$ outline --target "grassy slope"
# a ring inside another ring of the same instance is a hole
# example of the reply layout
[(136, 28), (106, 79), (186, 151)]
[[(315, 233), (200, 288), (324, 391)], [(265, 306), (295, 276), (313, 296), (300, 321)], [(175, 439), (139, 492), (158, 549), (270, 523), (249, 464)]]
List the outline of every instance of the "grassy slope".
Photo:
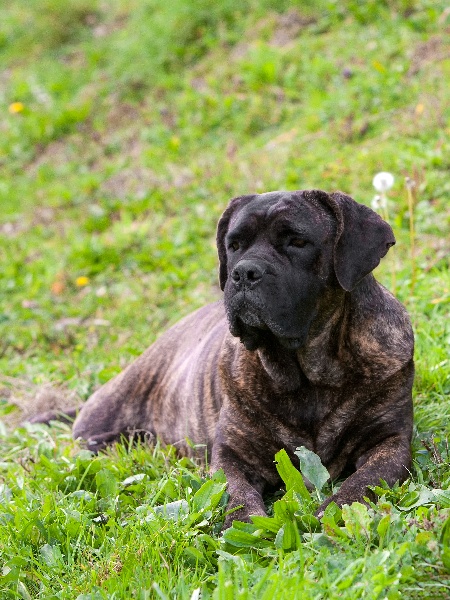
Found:
[[(82, 398), (120, 370), (145, 348), (166, 325), (217, 295), (214, 226), (229, 197), (250, 191), (315, 187), (346, 190), (360, 201), (371, 203), (373, 173), (388, 169), (397, 177), (388, 208), (399, 244), (379, 270), (378, 277), (408, 305), (417, 334), (415, 471), (410, 495), (422, 484), (447, 489), (450, 485), (447, 445), (450, 383), (449, 272), (448, 258), (450, 122), (448, 82), (450, 75), (449, 17), (443, 1), (329, 2), (292, 3), (282, 2), (209, 2), (113, 2), (9, 0), (0, 7), (0, 167), (0, 328), (0, 373), (4, 373), (1, 410), (11, 422), (11, 401), (33, 404), (62, 392), (41, 385), (61, 381)], [(49, 433), (40, 430), (3, 432), (0, 493), (0, 558), (6, 564), (0, 586), (2, 597), (46, 598), (109, 597), (189, 597), (198, 586), (217, 598), (288, 597), (285, 586), (295, 584), (299, 597), (396, 597), (401, 585), (404, 597), (421, 597), (417, 586), (427, 586), (424, 597), (445, 597), (447, 537), (442, 534), (446, 502), (402, 513), (391, 504), (414, 504), (405, 486), (389, 497), (373, 518), (369, 544), (354, 534), (339, 544), (328, 531), (334, 547), (309, 543), (290, 553), (270, 548), (252, 559), (222, 559), (217, 573), (217, 535), (210, 529), (218, 519), (215, 510), (203, 526), (194, 520), (176, 526), (168, 519), (142, 524), (137, 508), (185, 497), (194, 511), (192, 496), (202, 480), (193, 466), (142, 448), (90, 460), (73, 446), (64, 427)], [(417, 181), (418, 273), (412, 294), (406, 195), (402, 182), (406, 175)], [(376, 521), (386, 512), (393, 514), (390, 534), (381, 539)], [(131, 473), (145, 473), (144, 480), (130, 487), (119, 484)], [(23, 102), (23, 111), (12, 115), (7, 108), (14, 102)], [(88, 277), (88, 285), (76, 285), (80, 276)], [(347, 566), (356, 579), (341, 573)]]

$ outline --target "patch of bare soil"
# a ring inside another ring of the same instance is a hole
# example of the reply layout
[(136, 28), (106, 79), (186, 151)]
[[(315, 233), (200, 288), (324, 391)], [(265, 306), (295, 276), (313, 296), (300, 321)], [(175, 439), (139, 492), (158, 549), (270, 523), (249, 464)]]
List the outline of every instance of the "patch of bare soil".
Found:
[(305, 28), (316, 22), (317, 18), (310, 16), (303, 15), (295, 8), (291, 8), (286, 13), (280, 14), (272, 13), (258, 21), (244, 39), (235, 46), (231, 52), (231, 57), (238, 60), (247, 54), (248, 50), (257, 40), (268, 39), (269, 44), (276, 47), (284, 47), (295, 41)]
[(142, 167), (128, 167), (117, 172), (104, 182), (101, 187), (102, 191), (116, 198), (125, 199), (126, 197), (133, 196), (139, 198), (143, 197), (153, 188), (161, 185), (161, 178), (155, 175), (150, 169)]
[(296, 39), (301, 33), (303, 29), (316, 22), (316, 18), (309, 16), (302, 15), (297, 9), (292, 8), (283, 14), (278, 16), (273, 35), (270, 41), (271, 46), (284, 47)]
[(74, 149), (68, 138), (61, 138), (63, 139), (53, 141), (38, 150), (36, 158), (31, 162), (27, 168), (27, 172), (32, 176), (36, 174), (37, 170), (43, 165), (50, 164), (53, 166), (61, 166), (70, 161), (73, 160), (74, 154)]
[(440, 35), (433, 36), (424, 42), (417, 45), (414, 49), (411, 56), (411, 61), (408, 73), (409, 76), (413, 76), (417, 74), (422, 70), (431, 64), (434, 64), (450, 57), (450, 45), (448, 42), (449, 36), (447, 32), (446, 38)]

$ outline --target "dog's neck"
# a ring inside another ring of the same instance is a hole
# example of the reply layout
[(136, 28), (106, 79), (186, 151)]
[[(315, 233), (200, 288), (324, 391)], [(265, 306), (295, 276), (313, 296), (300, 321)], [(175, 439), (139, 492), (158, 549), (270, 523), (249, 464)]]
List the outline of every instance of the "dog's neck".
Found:
[(311, 384), (335, 387), (340, 387), (344, 382), (346, 370), (343, 364), (343, 347), (341, 331), (345, 330), (349, 294), (340, 289), (329, 289), (322, 299), (321, 304), (311, 325), (305, 346), (297, 350), (287, 350), (279, 344), (260, 347), (257, 352), (263, 367), (277, 387), (281, 387), (286, 391), (291, 391), (300, 387), (305, 376)]
[(312, 322), (305, 345), (297, 351), (297, 359), (304, 374), (312, 384), (335, 387), (340, 387), (344, 382), (347, 371), (344, 365), (344, 355), (343, 332), (346, 328), (350, 293), (340, 289), (331, 289), (323, 297), (317, 316)]

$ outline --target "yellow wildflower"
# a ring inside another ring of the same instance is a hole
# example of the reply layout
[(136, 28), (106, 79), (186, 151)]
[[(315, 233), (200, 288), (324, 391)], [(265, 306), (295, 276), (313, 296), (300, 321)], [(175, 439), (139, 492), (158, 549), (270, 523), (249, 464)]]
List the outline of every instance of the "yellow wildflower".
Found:
[(373, 67), (379, 72), (381, 73), (385, 73), (387, 70), (385, 66), (383, 64), (376, 60), (375, 59), (372, 63)]
[(85, 276), (78, 276), (75, 282), (78, 287), (83, 287), (89, 284), (89, 278)]
[(25, 108), (23, 103), (21, 102), (14, 102), (10, 104), (8, 109), (11, 114), (15, 114), (23, 112), (24, 108)]

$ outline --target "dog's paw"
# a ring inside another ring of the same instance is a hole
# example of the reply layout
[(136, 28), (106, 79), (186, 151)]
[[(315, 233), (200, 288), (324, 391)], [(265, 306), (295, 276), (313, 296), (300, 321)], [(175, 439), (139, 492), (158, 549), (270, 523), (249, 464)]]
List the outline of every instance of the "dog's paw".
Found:
[(251, 522), (250, 518), (252, 515), (265, 516), (267, 515), (266, 510), (261, 495), (255, 490), (253, 490), (242, 499), (231, 496), (230, 500), (227, 507), (228, 514), (226, 516), (222, 530), (224, 530), (232, 526), (233, 521)]

